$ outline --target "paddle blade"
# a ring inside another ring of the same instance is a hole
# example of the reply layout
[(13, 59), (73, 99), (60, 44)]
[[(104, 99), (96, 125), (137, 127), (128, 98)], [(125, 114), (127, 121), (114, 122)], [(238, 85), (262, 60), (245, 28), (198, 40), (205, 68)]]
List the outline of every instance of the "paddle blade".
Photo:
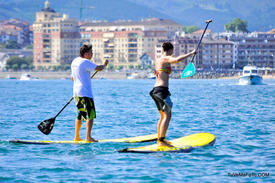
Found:
[(181, 76), (181, 78), (186, 78), (194, 75), (195, 71), (195, 67), (193, 63), (191, 62), (189, 62), (189, 63), (184, 70)]
[(46, 120), (45, 120), (41, 122), (38, 126), (38, 129), (43, 133), (46, 135), (48, 135), (52, 130), (55, 122), (55, 118), (51, 118)]

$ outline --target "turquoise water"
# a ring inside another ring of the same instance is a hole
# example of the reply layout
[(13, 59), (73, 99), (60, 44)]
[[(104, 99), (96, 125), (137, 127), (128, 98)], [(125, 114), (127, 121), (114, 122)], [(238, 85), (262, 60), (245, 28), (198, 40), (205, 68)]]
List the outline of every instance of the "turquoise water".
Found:
[[(60, 115), (57, 119), (53, 130), (50, 135), (46, 136), (37, 129), (37, 125), (43, 120), (53, 117), (72, 96), (72, 82), (68, 80), (50, 80), (30, 81), (0, 80), (0, 109), (1, 113), (0, 124), (0, 182), (140, 182), (270, 182), (274, 182), (275, 164), (275, 80), (263, 80), (267, 85), (253, 86), (237, 86), (237, 80), (171, 80), (170, 89), (174, 105), (171, 122), (167, 135), (167, 140), (199, 132), (208, 132), (216, 135), (216, 144), (212, 146), (196, 149), (189, 153), (128, 154), (116, 152), (120, 149), (148, 144), (153, 142), (134, 144), (112, 143), (99, 143), (79, 145), (65, 144), (37, 145), (23, 145), (9, 143), (8, 140), (18, 139), (49, 140), (73, 140), (74, 130), (75, 107), (72, 102)], [(117, 138), (128, 137), (156, 133), (156, 125), (159, 115), (157, 110), (149, 94), (155, 81), (151, 80), (93, 80), (93, 87), (97, 112), (97, 118), (94, 125), (93, 136), (98, 139)], [(85, 124), (81, 131), (81, 137), (85, 138)]]

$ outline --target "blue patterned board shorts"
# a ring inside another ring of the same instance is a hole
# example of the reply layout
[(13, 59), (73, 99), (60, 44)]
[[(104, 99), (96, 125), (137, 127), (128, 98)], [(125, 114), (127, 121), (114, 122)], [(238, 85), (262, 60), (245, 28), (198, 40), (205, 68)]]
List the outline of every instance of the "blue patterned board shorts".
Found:
[(95, 107), (94, 103), (93, 98), (83, 97), (78, 97), (78, 95), (75, 99), (76, 106), (78, 110), (77, 119), (80, 120), (90, 120), (96, 118), (96, 114)]
[(173, 102), (171, 101), (170, 96), (171, 95), (169, 91), (168, 87), (158, 86), (159, 87), (154, 87), (150, 93), (150, 94), (156, 105), (158, 109), (159, 110), (168, 112), (172, 112), (171, 111), (173, 105)]

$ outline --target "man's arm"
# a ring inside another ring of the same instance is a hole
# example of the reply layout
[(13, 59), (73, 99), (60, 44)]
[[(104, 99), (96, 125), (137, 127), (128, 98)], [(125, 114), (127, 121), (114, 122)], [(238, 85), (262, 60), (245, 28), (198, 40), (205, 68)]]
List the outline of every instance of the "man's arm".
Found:
[(99, 65), (94, 69), (97, 71), (101, 71), (108, 65), (109, 61), (107, 60), (106, 59), (104, 65)]
[(183, 55), (181, 55), (177, 57), (169, 57), (167, 60), (168, 63), (173, 64), (178, 63), (182, 61), (188, 57), (194, 54), (196, 54), (196, 50), (195, 49), (191, 52)]

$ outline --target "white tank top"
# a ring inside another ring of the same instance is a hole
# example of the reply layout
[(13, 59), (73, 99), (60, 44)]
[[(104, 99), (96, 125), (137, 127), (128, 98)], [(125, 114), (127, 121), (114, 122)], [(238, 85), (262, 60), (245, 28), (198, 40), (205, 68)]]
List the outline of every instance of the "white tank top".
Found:
[(73, 96), (86, 97), (93, 98), (93, 95), (91, 85), (91, 80), (90, 75), (91, 77), (91, 72), (94, 71), (97, 66), (97, 65), (93, 63), (89, 60), (81, 57), (78, 57), (74, 59), (71, 65), (71, 69), (72, 75), (74, 81), (73, 90)]

